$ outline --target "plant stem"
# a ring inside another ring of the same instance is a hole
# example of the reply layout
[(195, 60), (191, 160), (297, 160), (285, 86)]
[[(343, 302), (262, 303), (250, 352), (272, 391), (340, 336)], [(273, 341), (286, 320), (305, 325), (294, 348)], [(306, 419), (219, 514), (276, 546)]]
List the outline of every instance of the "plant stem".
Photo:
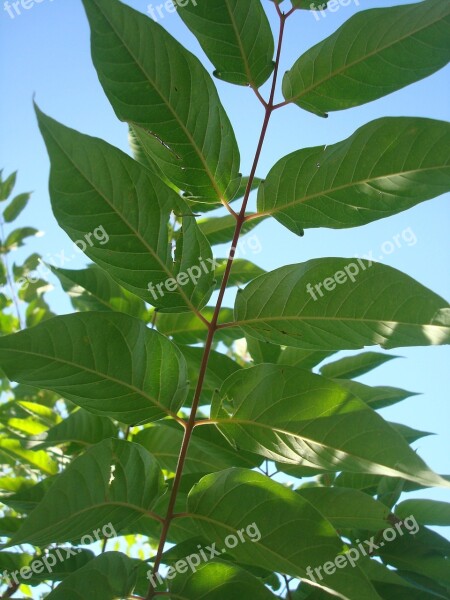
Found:
[[(265, 108), (265, 114), (258, 143), (241, 208), (236, 220), (236, 226), (228, 259), (212, 319), (208, 327), (208, 332), (201, 364), (200, 370), (189, 419), (186, 423), (182, 445), (180, 451), (173, 485), (166, 515), (164, 520), (156, 556), (154, 562), (153, 575), (158, 573), (170, 526), (175, 514), (174, 511), (189, 445), (196, 422), (195, 422), (209, 358), (215, 334), (218, 328), (218, 320), (242, 228), (245, 221), (247, 205), (264, 143), (273, 108), (286, 18), (277, 7), (277, 11), (280, 18), (280, 26), (278, 44), (270, 96)], [(152, 600), (157, 592), (150, 583), (146, 600)]]

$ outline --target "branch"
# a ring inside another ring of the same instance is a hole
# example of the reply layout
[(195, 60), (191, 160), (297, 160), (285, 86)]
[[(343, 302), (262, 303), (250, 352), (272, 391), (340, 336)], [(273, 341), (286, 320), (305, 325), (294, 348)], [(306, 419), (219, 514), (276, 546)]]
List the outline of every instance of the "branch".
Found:
[[(213, 316), (208, 328), (208, 332), (190, 415), (189, 419), (186, 424), (174, 480), (166, 515), (164, 520), (157, 552), (154, 562), (153, 575), (157, 574), (161, 565), (162, 557), (170, 526), (175, 514), (174, 510), (180, 485), (187, 454), (194, 427), (202, 390), (215, 333), (219, 329), (218, 321), (237, 246), (246, 215), (247, 206), (256, 172), (259, 162), (273, 108), (274, 99), (279, 69), (281, 52), (286, 18), (281, 12), (277, 4), (277, 9), (280, 19), (280, 27), (276, 58), (269, 101), (266, 107), (265, 114), (258, 143), (241, 208), (237, 218), (235, 230), (226, 267)], [(157, 593), (151, 583), (145, 600), (152, 600)]]

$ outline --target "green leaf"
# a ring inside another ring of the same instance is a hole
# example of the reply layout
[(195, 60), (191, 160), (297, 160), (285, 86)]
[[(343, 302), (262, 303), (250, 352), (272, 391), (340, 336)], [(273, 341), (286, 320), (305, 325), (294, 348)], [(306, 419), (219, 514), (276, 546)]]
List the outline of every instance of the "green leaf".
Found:
[(125, 598), (130, 595), (135, 585), (137, 577), (138, 561), (118, 552), (106, 552), (96, 557), (83, 567), (70, 575), (54, 590), (47, 596), (47, 600), (113, 600), (117, 598)]
[(416, 518), (412, 514), (410, 519), (402, 521), (408, 525), (409, 531), (403, 526), (404, 536), (398, 536), (391, 542), (384, 544), (379, 553), (383, 561), (399, 569), (419, 574), (429, 578), (434, 582), (448, 588), (450, 584), (450, 545), (448, 541), (434, 532), (421, 527), (417, 532), (418, 528)]
[(189, 3), (179, 5), (178, 13), (188, 27), (193, 32), (207, 56), (216, 68), (214, 75), (220, 79), (238, 85), (249, 85), (258, 88), (268, 79), (273, 70), (274, 40), (269, 22), (260, 0), (218, 0), (212, 6), (209, 2)]
[(17, 512), (24, 513), (28, 513), (34, 509), (42, 500), (48, 490), (55, 480), (55, 477), (47, 477), (47, 478), (34, 485), (31, 484), (34, 482), (28, 481), (26, 485), (22, 485), (20, 489), (14, 494), (7, 496), (2, 496), (1, 502), (7, 505)]
[(41, 438), (44, 446), (64, 444), (70, 442), (85, 445), (91, 445), (96, 444), (102, 441), (106, 438), (118, 437), (118, 430), (109, 418), (97, 416), (82, 409), (81, 408), (67, 417), (59, 424), (48, 430)]
[(450, 339), (450, 312), (447, 302), (408, 276), (388, 266), (360, 259), (342, 258), (319, 258), (303, 263), (282, 267), (259, 277), (237, 294), (235, 309), (235, 326), (241, 327), (246, 334), (275, 343), (307, 349), (322, 350), (358, 349), (368, 345), (378, 344), (387, 349), (403, 346), (418, 346), (448, 344)]
[[(5, 571), (10, 573), (20, 569), (25, 566), (27, 566), (32, 559), (32, 555), (26, 553), (8, 552), (2, 551), (0, 554), (0, 568), (4, 575)], [(2, 584), (4, 583), (2, 580)]]
[[(86, 565), (94, 558), (94, 554), (87, 550), (80, 548), (75, 549), (76, 554), (72, 554), (73, 550), (68, 548), (58, 548), (38, 557), (27, 554), (2, 552), (3, 558), (1, 565), (2, 571), (6, 566), (12, 580), (14, 573), (18, 580), (23, 585), (39, 585), (39, 583), (46, 581), (61, 581)], [(29, 567), (29, 569), (24, 569), (24, 578), (17, 570), (24, 567)]]
[(386, 386), (377, 386), (371, 387), (355, 381), (339, 379), (338, 383), (354, 395), (358, 397), (369, 405), (372, 409), (377, 410), (390, 406), (418, 394), (397, 388)]
[[(190, 277), (185, 272), (202, 258), (206, 262), (213, 257), (210, 246), (199, 230), (186, 204), (154, 174), (119, 150), (101, 140), (84, 135), (63, 126), (36, 109), (41, 130), (51, 159), (50, 192), (54, 214), (59, 224), (81, 250), (115, 279), (122, 286), (157, 307), (180, 311), (204, 306), (212, 291), (214, 273), (197, 268), (196, 277)], [(182, 231), (173, 256), (169, 238), (168, 225), (172, 211), (184, 213)], [(174, 278), (182, 273), (187, 281), (182, 284)], [(154, 289), (158, 284), (166, 286), (159, 294)]]
[(22, 464), (24, 463), (36, 468), (47, 475), (51, 475), (58, 472), (58, 467), (56, 462), (50, 458), (45, 451), (35, 451), (26, 449), (24, 446), (22, 441), (18, 439), (9, 439), (4, 437), (0, 439), (0, 460), (5, 460), (13, 466), (19, 463)]
[[(42, 322), (46, 320), (55, 316), (55, 314), (51, 311), (49, 306), (42, 296), (43, 295), (40, 295), (30, 302), (26, 309), (25, 316), (26, 328), (33, 327)], [(47, 290), (50, 286), (46, 286)]]
[[(205, 202), (219, 204), (224, 198), (232, 198), (239, 184), (239, 152), (233, 130), (210, 76), (197, 58), (182, 46), (158, 24), (144, 15), (115, 0), (83, 0), (91, 29), (92, 57), (101, 83), (119, 119), (133, 125), (135, 134), (155, 168), (182, 190)], [(170, 56), (170, 68), (163, 67), (167, 64)]]
[(4, 248), (9, 251), (15, 249), (24, 245), (24, 240), (30, 237), (36, 236), (40, 233), (37, 229), (30, 227), (23, 227), (17, 229), (13, 231), (8, 235), (4, 244)]
[[(326, 10), (327, 5), (330, 0), (291, 0), (292, 6), (300, 9), (309, 10)], [(282, 0), (277, 3), (280, 3), (284, 0)], [(342, 6), (346, 6), (343, 3)]]
[(421, 3), (362, 11), (353, 16), (333, 34), (306, 52), (285, 75), (283, 81), (283, 93), (286, 100), (320, 116), (325, 116), (328, 111), (341, 110), (364, 104), (391, 93), (428, 76), (445, 66), (450, 59), (450, 48), (448, 30), (450, 13), (448, 4), (439, 0), (427, 0)]
[(360, 226), (401, 212), (450, 190), (450, 160), (446, 151), (450, 143), (450, 124), (442, 121), (412, 117), (385, 117), (366, 124), (345, 140), (329, 146), (320, 146), (295, 151), (277, 162), (258, 191), (258, 212), (273, 217), (294, 233), (302, 235), (304, 228), (326, 227), (336, 229)]
[[(216, 429), (208, 427), (199, 427), (195, 429), (190, 443), (189, 450), (183, 470), (183, 474), (199, 473), (203, 474), (223, 470), (234, 466), (239, 467), (253, 468), (259, 465), (262, 461), (260, 457), (249, 453), (235, 451)], [(175, 473), (183, 438), (183, 431), (179, 425), (168, 421), (150, 426), (141, 431), (132, 440), (143, 446), (157, 459), (162, 469)]]
[(3, 214), (4, 221), (8, 223), (13, 222), (20, 214), (25, 208), (31, 196), (31, 193), (22, 193), (14, 198), (8, 206), (4, 209)]
[(242, 370), (228, 378), (213, 400), (211, 416), (219, 429), (236, 449), (243, 449), (260, 454), (271, 460), (332, 471), (344, 470), (405, 478), (429, 486), (438, 485), (449, 487), (448, 483), (430, 470), (395, 430), (363, 402), (336, 383), (296, 367), (265, 364)]
[(350, 379), (359, 377), (379, 366), (395, 358), (399, 357), (375, 352), (365, 352), (354, 356), (346, 357), (325, 365), (321, 367), (320, 372), (325, 377), (340, 379)]
[[(343, 545), (330, 523), (307, 501), (294, 492), (260, 474), (242, 469), (232, 469), (215, 474), (207, 475), (189, 492), (188, 509), (198, 524), (198, 528), (203, 537), (217, 544), (217, 549), (226, 548), (226, 552), (239, 562), (294, 576), (308, 579), (306, 572), (307, 567), (321, 564), (333, 558), (343, 550)], [(347, 598), (380, 599), (369, 582), (357, 566), (325, 577), (321, 585), (338, 593)], [(232, 539), (227, 545), (228, 536), (236, 537), (238, 541), (232, 549)], [(243, 535), (243, 542), (237, 537), (238, 530)]]
[[(76, 555), (69, 555), (69, 549), (61, 549), (50, 550), (46, 555), (49, 564), (55, 564), (51, 567), (51, 572), (46, 570), (40, 573), (36, 573), (36, 566), (40, 571), (41, 566), (36, 565), (34, 561), (30, 565), (33, 570), (32, 577), (25, 582), (31, 585), (35, 585), (45, 581), (61, 581), (82, 568), (96, 557), (91, 551), (81, 548), (76, 548)], [(66, 555), (65, 560), (61, 561), (61, 555), (64, 559), (64, 551)], [(52, 556), (56, 559), (48, 558)], [(37, 562), (42, 563), (39, 559)]]
[(21, 524), (21, 520), (17, 518), (13, 517), (2, 517), (0, 520), (0, 536), (5, 537), (11, 537), (19, 528)]
[(437, 526), (450, 526), (450, 504), (445, 502), (433, 500), (421, 499), (408, 499), (398, 504), (395, 510), (395, 514), (401, 519), (407, 518), (408, 516), (413, 515), (417, 521), (424, 525)]
[(143, 301), (135, 295), (119, 285), (110, 277), (106, 271), (94, 265), (90, 265), (88, 268), (80, 270), (72, 270), (50, 267), (53, 273), (58, 277), (64, 290), (68, 294), (75, 309), (81, 311), (111, 311), (122, 312), (141, 319), (145, 320), (147, 316), (147, 310)]
[(4, 181), (2, 178), (2, 171), (0, 171), (0, 202), (8, 199), (16, 183), (17, 171), (8, 176)]
[(0, 491), (15, 492), (22, 490), (28, 489), (34, 485), (34, 482), (30, 480), (23, 477), (0, 477)]
[(102, 416), (109, 416), (131, 425), (151, 420), (157, 420), (169, 414), (175, 415), (183, 403), (188, 391), (187, 370), (185, 361), (179, 350), (168, 340), (158, 333), (147, 328), (143, 322), (124, 314), (93, 312), (56, 317), (28, 330), (0, 339), (0, 364), (10, 379), (33, 386), (52, 390), (92, 413)]
[[(231, 287), (243, 285), (247, 283), (266, 272), (265, 270), (245, 259), (234, 259), (228, 280), (227, 287)], [(216, 268), (215, 273), (216, 289), (220, 289), (228, 260), (226, 259), (216, 259)]]
[(372, 531), (379, 531), (389, 526), (388, 516), (390, 512), (387, 507), (361, 491), (351, 489), (316, 487), (312, 488), (300, 488), (297, 493), (312, 504), (338, 530), (354, 528)]
[(432, 433), (418, 430), (405, 425), (392, 422), (388, 423), (410, 444), (424, 437), (428, 436), (433, 435)]
[(297, 366), (306, 369), (312, 369), (319, 364), (325, 359), (334, 354), (332, 351), (322, 351), (306, 350), (290, 347), (286, 347), (281, 353), (278, 360), (278, 364), (283, 364), (293, 366)]
[(247, 345), (247, 349), (254, 363), (276, 363), (282, 351), (280, 346), (258, 340), (250, 336), (246, 336)]
[[(206, 219), (202, 219), (197, 222), (200, 230), (205, 236), (211, 245), (224, 244), (232, 241), (235, 232), (236, 224), (236, 219), (233, 214), (220, 217), (210, 217)], [(254, 229), (257, 225), (263, 221), (266, 217), (260, 217), (245, 222), (241, 230), (242, 236)]]
[(108, 439), (92, 447), (68, 466), (65, 471), (58, 476), (43, 499), (28, 517), (21, 528), (7, 545), (12, 546), (26, 542), (38, 546), (61, 542), (74, 542), (80, 539), (84, 545), (84, 535), (93, 538), (93, 532), (108, 525), (112, 526), (117, 533), (126, 525), (144, 514), (151, 515), (151, 510), (157, 499), (163, 492), (163, 478), (158, 464), (152, 456), (141, 446), (122, 440)]
[(170, 590), (178, 600), (229, 600), (233, 598), (244, 598), (254, 600), (275, 600), (276, 596), (269, 591), (258, 578), (238, 566), (225, 562), (211, 562), (200, 567), (195, 573), (191, 572), (185, 575), (178, 574), (170, 583)]

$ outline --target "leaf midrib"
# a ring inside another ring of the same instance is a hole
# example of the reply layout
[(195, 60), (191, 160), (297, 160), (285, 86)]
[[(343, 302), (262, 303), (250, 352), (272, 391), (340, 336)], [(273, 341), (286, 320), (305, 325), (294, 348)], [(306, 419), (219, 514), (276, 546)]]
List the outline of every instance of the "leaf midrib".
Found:
[[(428, 23), (412, 31), (409, 31), (406, 35), (402, 36), (391, 43), (380, 47), (369, 53), (364, 55), (360, 59), (344, 65), (339, 69), (328, 75), (318, 82), (306, 88), (299, 94), (289, 99), (289, 103), (295, 102), (309, 93), (317, 87), (321, 86), (324, 83), (332, 79), (336, 76), (371, 57), (389, 48), (394, 46), (399, 43), (425, 29), (434, 25), (445, 18), (450, 12), (450, 11), (445, 15), (440, 17), (434, 21)], [(342, 35), (341, 31), (340, 35)]]
[[(161, 99), (163, 103), (171, 113), (191, 144), (195, 151), (210, 181), (217, 196), (218, 203), (226, 201), (217, 185), (213, 175), (205, 159), (201, 150), (198, 146), (195, 140), (183, 122), (179, 117), (163, 94), (141, 65), (134, 55), (132, 51), (121, 37), (111, 21), (106, 14), (102, 10), (96, 2), (98, 10), (99, 10), (114, 32), (116, 36), (135, 63), (141, 71), (144, 76), (150, 83)], [(133, 126), (138, 124), (130, 122)]]
[[(325, 189), (321, 191), (301, 197), (293, 201), (281, 206), (275, 206), (271, 209), (258, 212), (258, 216), (271, 215), (278, 213), (290, 208), (297, 206), (314, 199), (331, 195), (337, 192), (361, 185), (374, 183), (391, 177), (402, 176), (406, 176), (419, 173), (430, 172), (437, 170), (450, 169), (447, 163), (439, 166), (413, 169), (406, 171), (396, 172), (384, 174), (384, 175), (371, 178), (367, 178), (349, 182), (343, 185)], [(367, 208), (364, 210), (375, 211), (375, 208)], [(263, 190), (265, 195), (264, 187), (260, 188)], [(388, 211), (377, 211), (380, 212), (390, 212)]]
[(156, 521), (160, 522), (160, 518), (154, 513), (136, 505), (125, 502), (114, 501), (112, 502), (105, 502), (91, 505), (85, 508), (79, 510), (44, 528), (39, 530), (39, 535), (41, 536), (45, 535), (45, 532), (50, 532), (56, 527), (64, 526), (72, 520), (90, 511), (107, 507), (113, 507), (117, 506), (130, 509), (148, 516)]
[[(400, 470), (378, 462), (375, 462), (340, 448), (330, 446), (321, 441), (307, 437), (302, 434), (291, 431), (285, 430), (275, 425), (270, 425), (256, 421), (233, 417), (228, 419), (218, 418), (214, 418), (210, 421), (212, 425), (241, 425), (250, 426), (250, 432), (252, 428), (258, 427), (261, 429), (282, 434), (291, 437), (300, 439), (308, 443), (317, 445), (326, 450), (330, 450), (342, 452), (349, 458), (358, 462), (364, 462), (369, 466), (374, 465), (390, 471), (398, 478), (398, 474), (413, 482), (425, 483), (430, 486), (430, 481), (434, 481), (433, 485), (437, 485), (434, 479), (418, 478), (413, 474), (405, 470)], [(298, 465), (298, 463), (286, 463), (293, 465)], [(431, 471), (429, 474), (434, 475)], [(373, 410), (369, 408), (366, 410)]]
[[(96, 186), (78, 166), (53, 134), (49, 127), (46, 127), (46, 130), (74, 168), (85, 180), (92, 188), (106, 203), (112, 210), (113, 212), (122, 222), (137, 238), (160, 266), (162, 271), (170, 278), (173, 278), (173, 273), (165, 264), (154, 250), (140, 234), (140, 233), (131, 226), (124, 217), (101, 191)], [(196, 309), (191, 302), (178, 282), (177, 278), (174, 277), (180, 295), (192, 312), (196, 313)], [(138, 204), (140, 199), (135, 188)]]
[(42, 358), (76, 368), (81, 371), (99, 376), (106, 380), (124, 387), (136, 393), (143, 398), (151, 403), (154, 407), (159, 408), (163, 412), (175, 418), (177, 415), (162, 405), (153, 398), (134, 386), (130, 384), (117, 379), (111, 376), (89, 368), (82, 365), (53, 356), (26, 350), (19, 350), (8, 348), (8, 352), (14, 352), (23, 355), (29, 355), (35, 357)]

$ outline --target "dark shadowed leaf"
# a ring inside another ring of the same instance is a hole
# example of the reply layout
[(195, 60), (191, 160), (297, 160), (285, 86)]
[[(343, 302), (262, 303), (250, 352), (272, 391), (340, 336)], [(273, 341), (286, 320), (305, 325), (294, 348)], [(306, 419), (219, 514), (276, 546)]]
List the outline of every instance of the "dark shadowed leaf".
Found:
[(43, 446), (64, 444), (73, 442), (85, 446), (92, 445), (100, 442), (106, 439), (118, 436), (118, 429), (109, 418), (95, 415), (82, 409), (80, 409), (71, 414), (60, 423), (50, 429), (44, 434), (40, 436)]
[(179, 350), (172, 343), (157, 332), (147, 328), (144, 323), (125, 314), (93, 312), (56, 317), (31, 329), (0, 339), (0, 364), (11, 380), (54, 391), (90, 412), (102, 416), (109, 416), (131, 425), (150, 420), (157, 420), (169, 414), (175, 414), (183, 404), (188, 392), (187, 369), (185, 361)]
[[(69, 465), (54, 481), (44, 498), (28, 516), (22, 527), (9, 542), (10, 546), (27, 542), (34, 545), (43, 546), (57, 542), (75, 542), (81, 538), (81, 543), (92, 543), (93, 533), (98, 527), (112, 526), (117, 534), (126, 525), (145, 514), (150, 516), (152, 507), (164, 491), (163, 477), (157, 461), (140, 445), (116, 439), (110, 439), (93, 446)], [(91, 542), (87, 541), (83, 536), (91, 536)]]
[(117, 598), (128, 598), (135, 585), (140, 562), (118, 552), (107, 552), (96, 557), (86, 565), (68, 577), (47, 596), (48, 600), (113, 600)]
[(81, 311), (113, 311), (122, 312), (144, 320), (148, 317), (147, 310), (143, 301), (135, 295), (119, 285), (110, 277), (106, 271), (95, 265), (90, 265), (87, 269), (71, 270), (51, 267), (53, 273), (58, 277), (64, 290), (68, 294), (75, 309)]

